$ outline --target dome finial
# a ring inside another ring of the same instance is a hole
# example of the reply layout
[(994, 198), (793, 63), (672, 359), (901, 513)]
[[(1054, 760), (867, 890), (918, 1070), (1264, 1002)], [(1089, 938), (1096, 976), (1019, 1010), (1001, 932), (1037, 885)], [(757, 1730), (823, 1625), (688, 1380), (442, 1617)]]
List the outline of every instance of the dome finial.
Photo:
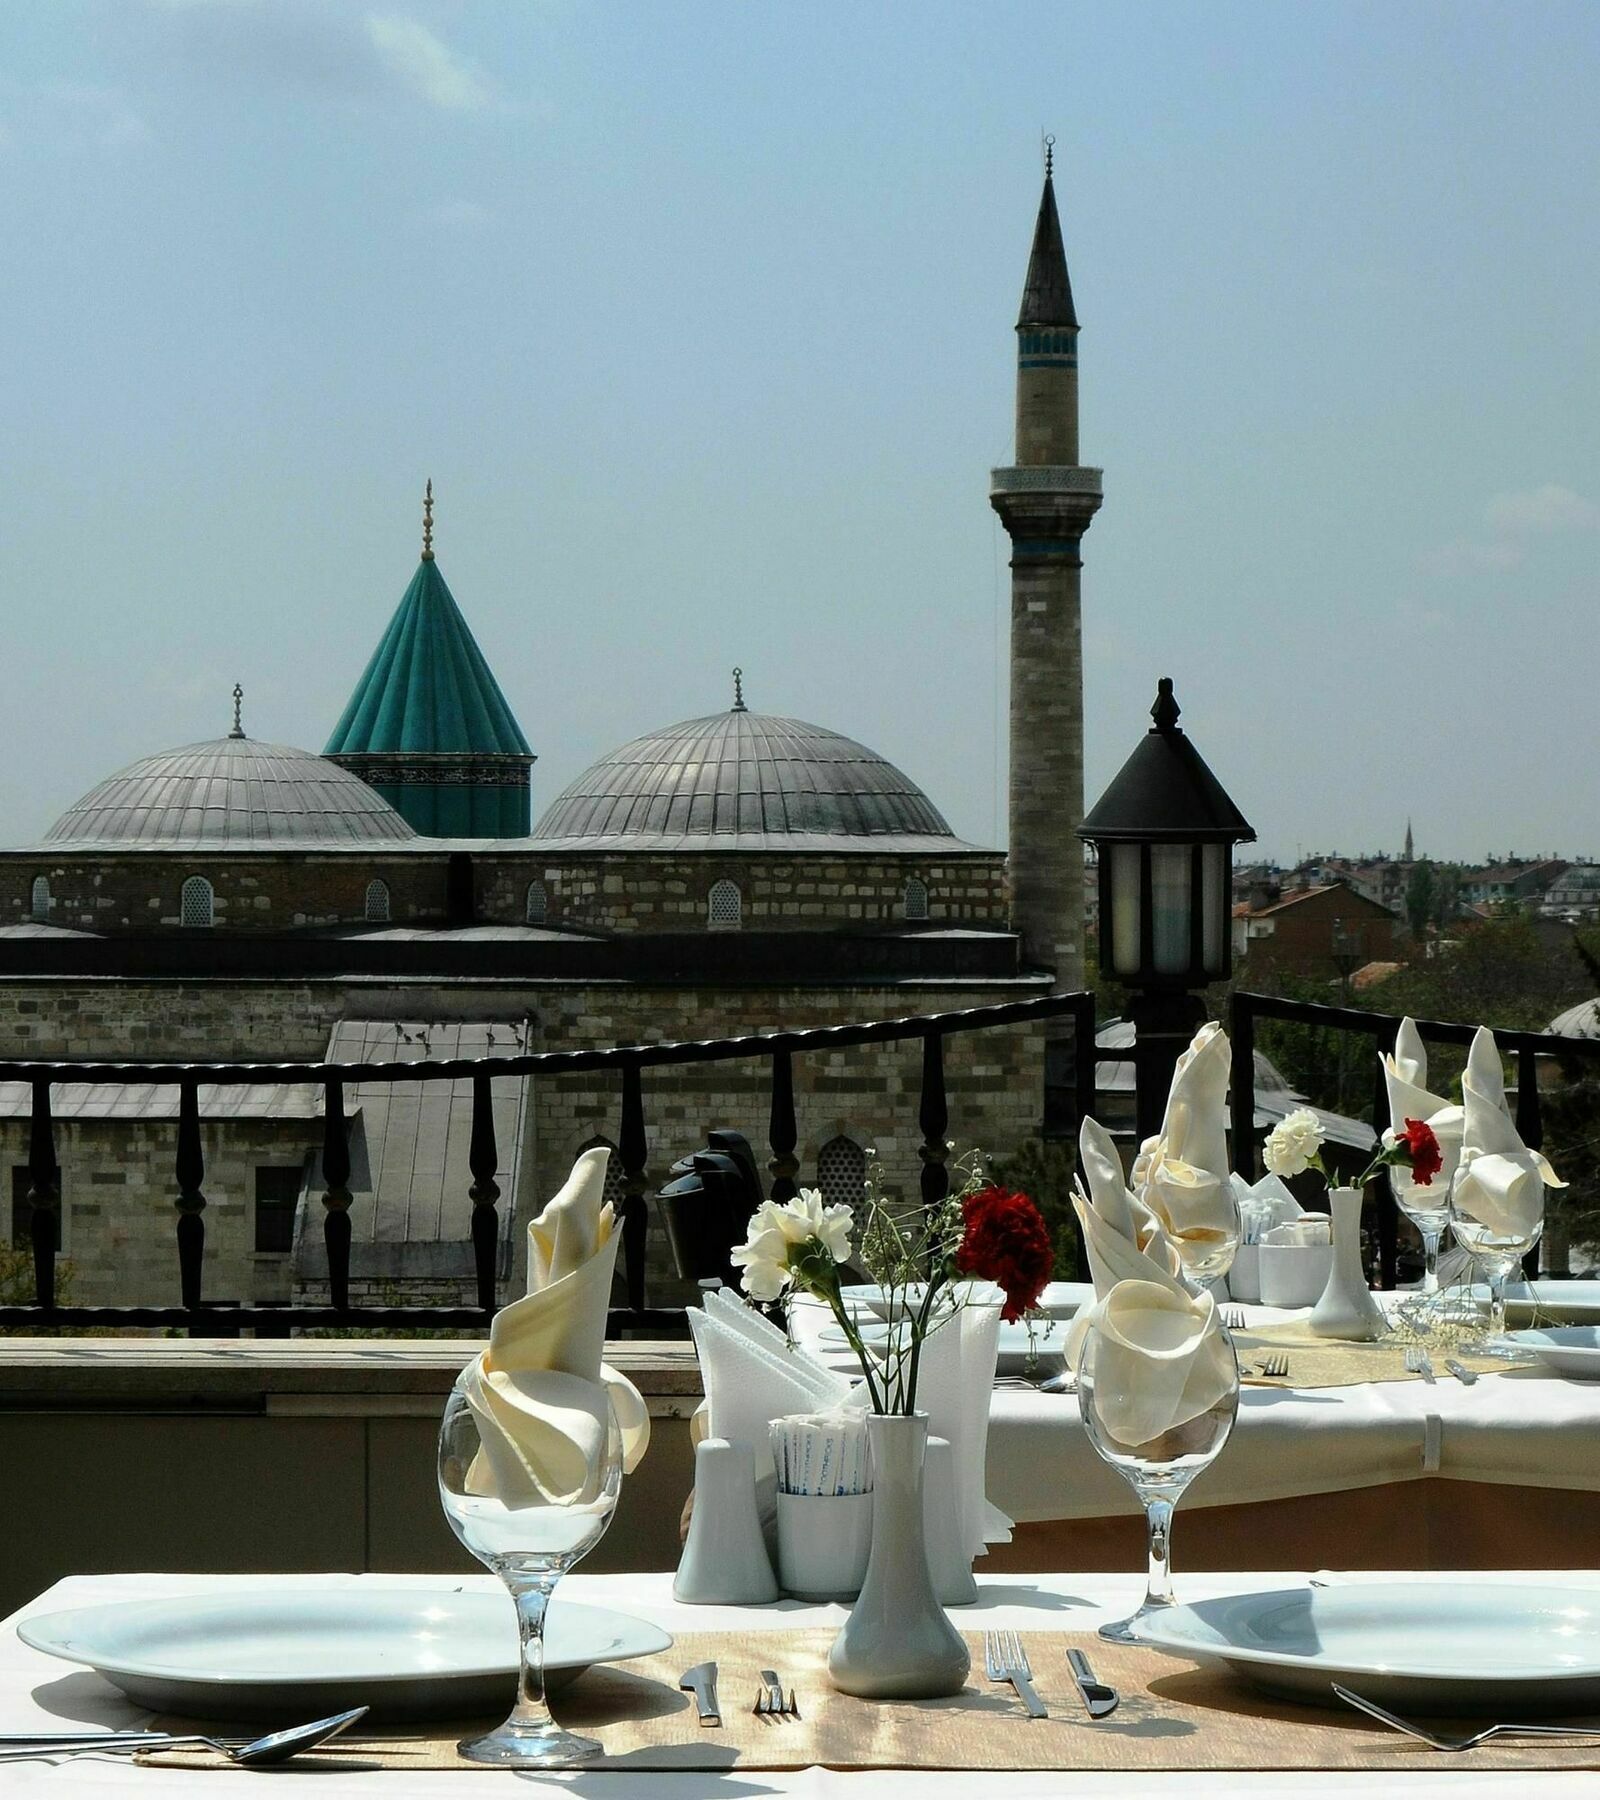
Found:
[(735, 696), (732, 711), (741, 712), (748, 710), (745, 703), (742, 690), (742, 668), (736, 666), (733, 670)]
[(432, 545), (433, 522), (432, 518), (433, 498), (431, 477), (426, 482), (423, 515), (423, 537), (421, 559), (426, 562), (435, 560)]
[(1054, 134), (1042, 133), (1042, 140), (1044, 152), (1045, 172), (1045, 177), (1047, 181), (1052, 178), (1053, 170), (1053, 149), (1056, 139)]
[(232, 739), (243, 739), (246, 735), (243, 730), (241, 721), (243, 692), (242, 686), (236, 682), (232, 690), (233, 710), (233, 725), (228, 737)]
[(1159, 678), (1157, 698), (1151, 709), (1155, 731), (1170, 732), (1176, 729), (1181, 710), (1174, 697), (1172, 677)]

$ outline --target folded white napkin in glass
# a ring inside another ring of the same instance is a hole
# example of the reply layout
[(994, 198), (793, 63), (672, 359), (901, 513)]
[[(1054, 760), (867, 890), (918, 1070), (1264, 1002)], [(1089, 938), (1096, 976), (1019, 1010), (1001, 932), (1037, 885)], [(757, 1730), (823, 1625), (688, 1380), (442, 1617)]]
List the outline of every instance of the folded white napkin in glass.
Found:
[(1075, 1181), (1074, 1207), (1082, 1229), (1096, 1295), (1103, 1297), (1122, 1279), (1147, 1277), (1153, 1269), (1164, 1275), (1175, 1275), (1182, 1266), (1160, 1217), (1127, 1187), (1118, 1151), (1108, 1132), (1096, 1121), (1085, 1116), (1080, 1129), (1080, 1157), (1088, 1182), (1088, 1193)]
[(1161, 1132), (1143, 1142), (1131, 1173), (1134, 1191), (1161, 1220), (1170, 1238), (1203, 1242), (1230, 1235), (1235, 1229), (1227, 1150), (1227, 1104), (1232, 1048), (1219, 1023), (1206, 1023), (1176, 1063)]
[(839, 1410), (851, 1398), (858, 1384), (830, 1370), (804, 1350), (790, 1343), (781, 1329), (726, 1289), (706, 1293), (704, 1310), (690, 1309), (689, 1316), (706, 1399), (694, 1422), (695, 1434), (750, 1444), (754, 1453), (758, 1479), (774, 1472), (768, 1425), (774, 1418)]
[(1210, 1410), (1227, 1393), (1234, 1380), (1235, 1354), (1223, 1331), (1211, 1293), (1193, 1294), (1171, 1277), (1159, 1280), (1122, 1280), (1073, 1322), (1071, 1344), (1074, 1367), (1080, 1363), (1091, 1333), (1094, 1338), (1095, 1409), (1104, 1427), (1119, 1443), (1132, 1447), (1147, 1444)]
[(1566, 1187), (1544, 1155), (1525, 1146), (1510, 1115), (1505, 1096), (1503, 1070), (1492, 1033), (1482, 1027), (1475, 1035), (1463, 1079), (1464, 1123), (1459, 1172), (1452, 1195), (1453, 1204), (1489, 1230), (1507, 1237), (1518, 1238), (1530, 1236), (1542, 1219), (1546, 1187)]
[(480, 1451), (467, 1475), (467, 1492), (499, 1498), (510, 1507), (588, 1495), (598, 1481), (608, 1428), (608, 1399), (622, 1433), (625, 1470), (632, 1470), (643, 1455), (651, 1435), (647, 1407), (633, 1384), (602, 1361), (614, 1266), (620, 1241), (612, 1206), (602, 1199), (608, 1150), (599, 1147), (580, 1155), (566, 1184), (529, 1227), (528, 1296), (503, 1307), (492, 1322), (490, 1344), (466, 1370), (464, 1393), (479, 1430)]
[[(1394, 1052), (1382, 1057), (1392, 1128), (1402, 1132), (1408, 1120), (1420, 1120), (1429, 1124), (1438, 1141), (1443, 1166), (1433, 1179), (1443, 1198), (1459, 1162), (1464, 1124), (1464, 1109), (1427, 1089), (1428, 1061), (1426, 1047), (1413, 1020), (1406, 1016), (1398, 1029)], [(1498, 1061), (1495, 1057), (1495, 1079), (1499, 1080)]]

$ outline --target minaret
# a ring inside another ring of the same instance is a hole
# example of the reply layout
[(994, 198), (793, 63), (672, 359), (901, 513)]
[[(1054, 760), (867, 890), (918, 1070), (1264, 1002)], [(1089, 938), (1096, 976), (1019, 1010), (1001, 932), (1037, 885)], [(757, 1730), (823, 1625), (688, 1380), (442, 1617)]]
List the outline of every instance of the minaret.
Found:
[(1017, 328), (1016, 465), (991, 471), (990, 499), (1011, 539), (1012, 599), (1010, 673), (1009, 866), (1012, 920), (1028, 963), (1053, 970), (1058, 990), (1083, 986), (1083, 850), (1075, 833), (1084, 813), (1080, 541), (1102, 501), (1102, 471), (1078, 465), (1077, 321), (1053, 185), (1053, 139), (1047, 138), (1045, 176)]
[(1408, 864), (1415, 861), (1412, 821), (1408, 818), (1404, 842), (1403, 861)]

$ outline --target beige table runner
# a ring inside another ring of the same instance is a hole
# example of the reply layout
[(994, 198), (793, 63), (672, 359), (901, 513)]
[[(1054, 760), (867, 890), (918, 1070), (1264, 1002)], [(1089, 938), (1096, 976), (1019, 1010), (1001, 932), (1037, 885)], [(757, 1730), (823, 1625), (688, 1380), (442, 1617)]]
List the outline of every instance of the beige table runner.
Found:
[[(1085, 1633), (1026, 1633), (1036, 1685), (1052, 1716), (1030, 1721), (1009, 1688), (984, 1680), (981, 1634), (966, 1633), (975, 1671), (960, 1696), (924, 1702), (867, 1702), (836, 1694), (824, 1671), (833, 1631), (762, 1632), (681, 1635), (666, 1653), (589, 1671), (553, 1707), (561, 1725), (601, 1738), (608, 1754), (584, 1768), (663, 1770), (771, 1770), (803, 1767), (1098, 1771), (1243, 1770), (1600, 1769), (1600, 1744), (1491, 1745), (1451, 1759), (1356, 1715), (1273, 1700), (1233, 1681), (1143, 1648), (1109, 1645)], [(455, 1752), (456, 1739), (485, 1729), (481, 1721), (449, 1729), (434, 1724), (409, 1734), (381, 1732), (343, 1738), (324, 1752), (296, 1759), (295, 1768), (471, 1769)], [(1104, 1722), (1089, 1722), (1071, 1680), (1065, 1651), (1075, 1645), (1086, 1650), (1098, 1676), (1120, 1688), (1123, 1704)], [(704, 1659), (718, 1662), (723, 1728), (700, 1728), (692, 1699), (675, 1686), (681, 1671)], [(768, 1723), (750, 1712), (762, 1666), (772, 1666), (797, 1690), (802, 1719)], [(211, 1752), (172, 1751), (139, 1758), (166, 1766), (227, 1767)]]
[[(1303, 1320), (1231, 1331), (1237, 1351), (1242, 1379), (1251, 1385), (1310, 1390), (1376, 1382), (1420, 1380), (1422, 1375), (1405, 1369), (1405, 1343), (1398, 1339), (1355, 1344), (1314, 1336)], [(1267, 1352), (1280, 1351), (1288, 1360), (1288, 1374), (1283, 1377), (1264, 1377), (1248, 1368)], [(1467, 1369), (1481, 1374), (1506, 1372), (1509, 1365), (1502, 1359), (1478, 1357), (1462, 1352), (1451, 1352)], [(1444, 1351), (1433, 1351), (1432, 1358), (1436, 1379), (1443, 1383), (1457, 1380), (1444, 1368)]]

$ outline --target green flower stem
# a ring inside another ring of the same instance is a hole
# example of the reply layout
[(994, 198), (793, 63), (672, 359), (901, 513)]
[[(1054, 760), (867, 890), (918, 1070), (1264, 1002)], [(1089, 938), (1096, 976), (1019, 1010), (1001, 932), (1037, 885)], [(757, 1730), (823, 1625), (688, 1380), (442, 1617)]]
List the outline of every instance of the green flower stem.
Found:
[(830, 1282), (822, 1281), (813, 1276), (804, 1282), (807, 1291), (823, 1299), (833, 1313), (862, 1369), (874, 1412), (882, 1414), (885, 1410), (881, 1396), (873, 1375), (870, 1356), (855, 1327), (844, 1309), (836, 1275)]
[(949, 1277), (943, 1271), (939, 1277), (928, 1279), (924, 1300), (913, 1329), (909, 1376), (904, 1395), (904, 1410), (908, 1415), (915, 1411), (915, 1406), (921, 1345), (927, 1329), (927, 1320), (937, 1294)]

